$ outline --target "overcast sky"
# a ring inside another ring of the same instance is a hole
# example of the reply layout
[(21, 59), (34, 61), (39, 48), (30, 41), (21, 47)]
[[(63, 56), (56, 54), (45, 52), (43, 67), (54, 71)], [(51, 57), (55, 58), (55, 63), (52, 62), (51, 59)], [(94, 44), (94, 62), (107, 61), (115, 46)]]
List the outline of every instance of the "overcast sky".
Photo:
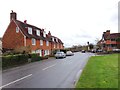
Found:
[(64, 46), (67, 47), (78, 44), (83, 45), (87, 44), (87, 41), (91, 42), (89, 43), (94, 43), (96, 39), (97, 38), (101, 39), (103, 31), (110, 30), (112, 34), (118, 32), (118, 1), (120, 0), (1, 0), (0, 3), (0, 12), (1, 10), (0, 17), (0, 37), (2, 37), (5, 31), (9, 24), (10, 20), (10, 16), (11, 10), (12, 10), (17, 13), (17, 19), (21, 21), (27, 20), (27, 23), (30, 24), (34, 25), (40, 28), (45, 28), (45, 30), (46, 32), (51, 31), (51, 34), (58, 37), (59, 38), (64, 42)]

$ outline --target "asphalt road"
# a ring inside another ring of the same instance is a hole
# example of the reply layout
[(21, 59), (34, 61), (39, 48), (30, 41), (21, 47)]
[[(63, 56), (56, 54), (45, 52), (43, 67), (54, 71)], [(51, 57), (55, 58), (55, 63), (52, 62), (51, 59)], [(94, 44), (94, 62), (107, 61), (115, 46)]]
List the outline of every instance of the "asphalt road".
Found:
[(75, 83), (78, 79), (84, 67), (87, 62), (89, 57), (93, 55), (94, 54), (88, 53), (82, 53), (78, 52), (73, 56), (69, 56), (63, 59), (58, 59), (52, 58), (45, 60), (36, 62), (21, 66), (6, 70), (2, 72), (2, 86), (0, 86), (0, 88), (74, 88), (75, 84)]

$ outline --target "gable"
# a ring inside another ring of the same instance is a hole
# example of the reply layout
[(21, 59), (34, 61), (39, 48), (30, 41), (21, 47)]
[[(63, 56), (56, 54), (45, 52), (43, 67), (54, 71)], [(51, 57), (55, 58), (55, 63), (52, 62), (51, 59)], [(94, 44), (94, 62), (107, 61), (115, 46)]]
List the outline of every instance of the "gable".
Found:
[(21, 33), (20, 28), (18, 34), (16, 31), (16, 27), (18, 27), (16, 23), (15, 23), (13, 19), (8, 26), (3, 36), (2, 40), (3, 44), (3, 48), (7, 48), (11, 49), (16, 47), (17, 46), (24, 46), (24, 35)]

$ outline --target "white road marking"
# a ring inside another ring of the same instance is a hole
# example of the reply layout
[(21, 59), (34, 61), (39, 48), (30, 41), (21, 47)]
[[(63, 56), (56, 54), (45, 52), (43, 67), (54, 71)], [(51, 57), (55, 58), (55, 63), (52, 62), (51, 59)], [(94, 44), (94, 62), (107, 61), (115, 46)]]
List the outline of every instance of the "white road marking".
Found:
[(49, 66), (41, 70), (45, 70), (52, 67), (56, 65), (56, 64)]
[(76, 79), (74, 81), (75, 87), (77, 83), (82, 72), (82, 68), (81, 70), (79, 70), (76, 76)]
[(31, 76), (33, 75), (31, 74), (28, 75), (21, 78), (11, 82), (2, 86), (0, 86), (0, 90), (1, 89), (7, 86), (15, 83), (22, 80)]

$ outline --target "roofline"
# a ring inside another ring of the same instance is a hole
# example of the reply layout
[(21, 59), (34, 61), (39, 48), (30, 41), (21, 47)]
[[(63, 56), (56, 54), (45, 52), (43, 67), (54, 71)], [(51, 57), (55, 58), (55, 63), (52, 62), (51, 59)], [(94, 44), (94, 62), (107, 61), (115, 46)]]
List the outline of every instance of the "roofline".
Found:
[[(23, 32), (24, 28), (22, 28), (18, 25), (20, 24), (17, 24), (18, 21), (19, 22), (23, 24), (27, 24), (26, 25), (37, 29), (41, 31), (42, 33), (43, 30), (42, 29), (30, 24), (22, 22), (22, 21), (17, 20), (13, 20), (20, 29), (21, 32), (26, 39), (26, 37), (29, 38), (33, 38), (40, 40), (43, 39), (41, 40), (46, 40), (50, 42), (52, 42), (52, 40), (48, 40), (52, 37), (59, 39), (60, 41), (59, 43), (65, 44), (60, 40), (62, 39), (60, 39), (57, 37), (51, 35), (50, 37), (44, 37), (40, 36), (40, 39), (38, 39), (39, 38), (32, 36), (34, 37), (30, 37), (28, 36)], [(48, 35), (47, 33), (46, 35)], [(17, 21), (17, 22), (16, 22), (16, 21)]]

